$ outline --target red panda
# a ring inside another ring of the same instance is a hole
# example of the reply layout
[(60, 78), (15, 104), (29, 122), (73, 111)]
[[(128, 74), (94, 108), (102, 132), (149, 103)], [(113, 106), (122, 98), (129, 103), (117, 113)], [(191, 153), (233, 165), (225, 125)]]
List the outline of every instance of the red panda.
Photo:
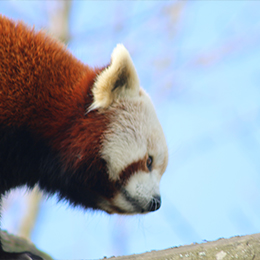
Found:
[[(107, 67), (93, 69), (73, 57), (63, 44), (48, 36), (43, 31), (37, 32), (21, 23), (17, 23), (0, 15), (0, 179), (0, 197), (13, 188), (25, 185), (32, 189), (36, 184), (47, 194), (55, 194), (75, 205), (104, 211), (108, 213), (129, 214), (145, 213), (157, 210), (161, 204), (159, 188), (160, 179), (166, 168), (168, 160), (168, 153), (165, 138), (150, 98), (140, 85), (136, 71), (128, 51), (122, 44), (117, 45), (112, 54), (110, 63)], [(0, 259), (42, 259), (28, 252), (18, 253), (4, 252), (0, 243)]]

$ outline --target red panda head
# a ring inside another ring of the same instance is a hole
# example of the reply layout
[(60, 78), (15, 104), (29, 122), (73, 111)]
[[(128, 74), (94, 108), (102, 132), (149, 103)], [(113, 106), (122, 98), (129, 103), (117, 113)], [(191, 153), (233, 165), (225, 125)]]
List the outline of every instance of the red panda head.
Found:
[(101, 143), (100, 156), (106, 163), (107, 174), (110, 185), (115, 185), (114, 195), (109, 199), (103, 198), (98, 203), (98, 207), (110, 213), (143, 213), (155, 210), (159, 208), (161, 203), (159, 187), (160, 179), (166, 168), (168, 160), (168, 154), (167, 147), (163, 131), (156, 115), (155, 110), (149, 96), (140, 86), (137, 74), (132, 61), (128, 52), (123, 45), (117, 45), (113, 52), (110, 66), (101, 72), (97, 78), (92, 89), (93, 95), (93, 102), (88, 111), (97, 110), (109, 116), (109, 122), (105, 130), (102, 134)]
[[(65, 136), (60, 135), (62, 140), (57, 142), (59, 151), (63, 151), (62, 161), (66, 163), (64, 172), (72, 168), (72, 173), (63, 175), (64, 177), (71, 176), (66, 182), (67, 186), (59, 193), (74, 204), (79, 204), (87, 208), (101, 209), (109, 213), (117, 213), (126, 214), (143, 213), (156, 210), (160, 207), (161, 201), (159, 187), (160, 179), (166, 168), (168, 160), (168, 151), (163, 131), (156, 115), (155, 110), (149, 96), (140, 86), (138, 77), (129, 54), (123, 45), (117, 45), (113, 52), (110, 65), (104, 69), (97, 72), (97, 76), (92, 83), (92, 88), (88, 88), (88, 96), (91, 96), (91, 105), (88, 101), (88, 107), (84, 113), (78, 112), (80, 116), (70, 115), (73, 120), (68, 123), (69, 129), (65, 131)], [(80, 89), (85, 89), (86, 82), (84, 78)], [(75, 106), (75, 111), (78, 111), (78, 106)], [(85, 106), (80, 104), (81, 109)]]

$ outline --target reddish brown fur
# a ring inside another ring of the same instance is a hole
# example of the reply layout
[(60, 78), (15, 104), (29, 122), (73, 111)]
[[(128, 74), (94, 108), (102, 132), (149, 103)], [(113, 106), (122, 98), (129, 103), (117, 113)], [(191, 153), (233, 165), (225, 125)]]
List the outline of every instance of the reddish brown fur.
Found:
[[(107, 119), (103, 116), (94, 111), (85, 116), (86, 108), (92, 103), (92, 97), (91, 88), (97, 75), (103, 69), (92, 69), (82, 63), (75, 58), (66, 50), (65, 46), (52, 38), (48, 37), (43, 31), (37, 32), (21, 23), (16, 23), (0, 15), (0, 59), (1, 63), (0, 70), (0, 123), (6, 125), (15, 126), (23, 126), (25, 125), (48, 140), (53, 148), (63, 152), (62, 155), (67, 163), (74, 164), (85, 158), (90, 150), (94, 151), (98, 154), (100, 138), (104, 129), (107, 124)], [(87, 147), (88, 143), (93, 143), (94, 140), (98, 147)]]
[(146, 164), (148, 157), (148, 155), (147, 154), (144, 158), (138, 161), (134, 162), (126, 167), (125, 169), (121, 171), (120, 176), (120, 181), (119, 181), (121, 186), (124, 186), (126, 183), (130, 178), (130, 176), (131, 176), (139, 171), (141, 171), (149, 173), (149, 169), (147, 168), (147, 164)]
[[(0, 15), (0, 59), (1, 63), (0, 70), (0, 124), (10, 126), (27, 126), (37, 135), (44, 138), (52, 148), (59, 152), (65, 170), (68, 168), (77, 170), (83, 162), (90, 170), (93, 165), (101, 168), (105, 166), (100, 157), (100, 151), (103, 134), (109, 122), (109, 118), (114, 118), (96, 111), (92, 111), (86, 114), (87, 107), (92, 103), (93, 99), (91, 89), (96, 77), (103, 69), (93, 69), (83, 64), (71, 55), (61, 43), (49, 37), (43, 31), (37, 32), (21, 23), (16, 23)], [(146, 165), (147, 156), (140, 161), (134, 162), (120, 173), (120, 185), (124, 185), (132, 174), (140, 170), (149, 172)], [(82, 176), (83, 180), (88, 181), (89, 176)], [(104, 180), (109, 176), (103, 176)]]

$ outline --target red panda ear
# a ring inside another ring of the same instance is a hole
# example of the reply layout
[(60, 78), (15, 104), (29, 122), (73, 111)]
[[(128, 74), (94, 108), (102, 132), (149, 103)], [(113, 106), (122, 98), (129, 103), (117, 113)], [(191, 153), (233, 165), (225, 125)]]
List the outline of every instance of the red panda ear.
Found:
[(93, 92), (94, 100), (92, 104), (89, 109), (89, 111), (96, 109), (103, 108), (108, 108), (113, 102), (115, 100), (119, 98), (128, 98), (133, 97), (138, 95), (139, 91), (139, 81), (134, 65), (130, 56), (126, 48), (122, 44), (118, 44), (114, 50), (111, 56), (111, 64), (98, 75), (95, 81), (92, 92)]

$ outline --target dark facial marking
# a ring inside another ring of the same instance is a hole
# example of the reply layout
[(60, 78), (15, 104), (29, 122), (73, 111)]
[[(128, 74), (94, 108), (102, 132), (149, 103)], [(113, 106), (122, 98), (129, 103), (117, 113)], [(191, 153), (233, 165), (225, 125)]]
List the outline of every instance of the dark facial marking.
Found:
[(147, 156), (144, 156), (146, 157), (129, 165), (120, 173), (120, 176), (119, 185), (123, 186), (126, 185), (126, 184), (130, 177), (131, 176), (141, 170), (142, 171), (148, 172), (148, 170), (146, 166)]

